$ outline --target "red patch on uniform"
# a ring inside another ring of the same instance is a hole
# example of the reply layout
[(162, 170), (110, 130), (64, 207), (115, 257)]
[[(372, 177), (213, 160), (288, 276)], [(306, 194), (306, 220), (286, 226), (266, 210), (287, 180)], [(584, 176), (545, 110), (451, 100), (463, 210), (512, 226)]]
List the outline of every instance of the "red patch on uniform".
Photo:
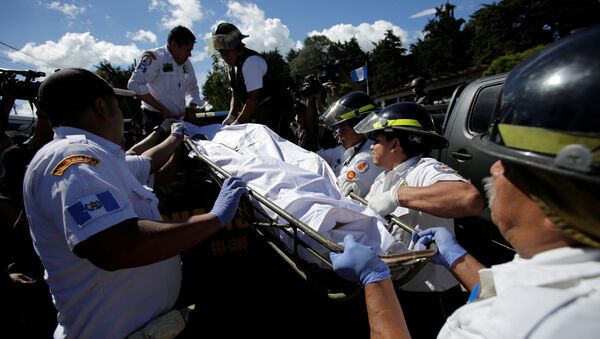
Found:
[(369, 166), (368, 162), (364, 161), (359, 161), (355, 166), (355, 168), (358, 172), (363, 173), (367, 172), (369, 168)]

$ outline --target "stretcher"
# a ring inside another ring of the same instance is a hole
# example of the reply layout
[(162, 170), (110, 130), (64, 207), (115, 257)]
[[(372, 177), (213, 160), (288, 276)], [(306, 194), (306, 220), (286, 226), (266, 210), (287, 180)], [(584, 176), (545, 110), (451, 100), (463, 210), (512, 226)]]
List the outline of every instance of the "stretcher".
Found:
[[(344, 250), (343, 246), (329, 239), (254, 189), (252, 182), (246, 182), (249, 190), (249, 197), (241, 202), (238, 212), (258, 235), (262, 239), (303, 279), (334, 300), (345, 300), (353, 297), (361, 291), (362, 286), (350, 282), (338, 277), (332, 269), (332, 265), (328, 253), (333, 252), (340, 253)], [(434, 248), (416, 251), (406, 251), (395, 253), (381, 254), (380, 258), (388, 265), (392, 274), (392, 278), (396, 286), (401, 286), (410, 280), (429, 260), (436, 252)], [(197, 142), (198, 137), (191, 138), (185, 135), (185, 145), (193, 156), (198, 160), (214, 183), (218, 185), (231, 174), (208, 157), (199, 148)], [(388, 228), (397, 225), (411, 233), (414, 229), (397, 218), (391, 217)], [(265, 209), (276, 214), (281, 219), (288, 223), (279, 222), (265, 211)], [(366, 205), (366, 201), (352, 193), (351, 197), (361, 203)]]

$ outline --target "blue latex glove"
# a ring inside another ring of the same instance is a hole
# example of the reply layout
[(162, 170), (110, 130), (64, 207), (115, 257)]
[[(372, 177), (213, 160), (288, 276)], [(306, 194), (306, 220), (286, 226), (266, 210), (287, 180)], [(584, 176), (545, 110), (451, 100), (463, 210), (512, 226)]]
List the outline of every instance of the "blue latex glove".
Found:
[(248, 193), (246, 185), (240, 177), (230, 177), (224, 180), (221, 190), (210, 212), (218, 217), (222, 224), (224, 226), (230, 223), (234, 218), (241, 196)]
[(442, 265), (448, 269), (460, 258), (466, 255), (467, 251), (462, 247), (458, 243), (454, 237), (446, 227), (435, 227), (421, 231), (413, 233), (413, 241), (424, 246), (428, 246), (431, 242), (435, 241), (438, 251), (434, 257), (432, 257), (431, 261), (436, 264)]
[(334, 271), (342, 278), (355, 282), (359, 282), (364, 285), (385, 279), (390, 277), (390, 271), (388, 267), (376, 254), (371, 248), (356, 241), (352, 234), (344, 236), (344, 252), (340, 254), (333, 252), (330, 253), (330, 258), (332, 262)]

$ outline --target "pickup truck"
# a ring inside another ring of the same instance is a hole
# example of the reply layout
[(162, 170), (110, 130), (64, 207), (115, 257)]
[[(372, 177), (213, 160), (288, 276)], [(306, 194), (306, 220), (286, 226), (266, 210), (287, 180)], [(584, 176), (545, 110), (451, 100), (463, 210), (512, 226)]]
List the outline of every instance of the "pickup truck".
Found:
[[(499, 74), (478, 79), (466, 84), (461, 85), (455, 89), (445, 114), (436, 113), (431, 108), (440, 109), (433, 107), (428, 107), (440, 131), (449, 140), (449, 146), (432, 155), (456, 170), (464, 177), (468, 179), (484, 194), (482, 179), (490, 175), (489, 170), (495, 159), (479, 151), (473, 147), (472, 140), (488, 129), (490, 118), (507, 74)], [(455, 230), (457, 238), (463, 246), (486, 266), (505, 262), (511, 260), (515, 253), (503, 238), (491, 220), (490, 211), (487, 206), (478, 217), (455, 219)]]

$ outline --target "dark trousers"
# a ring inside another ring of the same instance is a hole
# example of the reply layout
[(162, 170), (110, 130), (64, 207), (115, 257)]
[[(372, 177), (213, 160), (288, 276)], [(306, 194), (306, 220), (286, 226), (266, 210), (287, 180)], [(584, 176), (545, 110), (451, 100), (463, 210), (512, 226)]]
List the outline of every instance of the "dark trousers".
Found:
[(465, 304), (468, 297), (468, 293), (461, 290), (460, 286), (457, 286), (442, 292), (415, 292), (396, 290), (412, 338), (421, 339), (436, 338), (447, 317), (451, 315), (456, 309)]

